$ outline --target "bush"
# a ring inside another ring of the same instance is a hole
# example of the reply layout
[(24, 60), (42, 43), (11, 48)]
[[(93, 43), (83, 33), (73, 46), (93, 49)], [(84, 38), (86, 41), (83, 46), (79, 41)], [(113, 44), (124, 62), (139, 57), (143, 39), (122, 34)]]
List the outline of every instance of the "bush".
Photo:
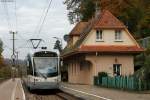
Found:
[(99, 72), (98, 74), (99, 84), (102, 84), (102, 79), (103, 77), (107, 77), (109, 75), (105, 72)]
[[(135, 63), (138, 63), (142, 61), (141, 65), (142, 67), (134, 73), (134, 77), (135, 75), (138, 79), (139, 78), (143, 80), (147, 80), (150, 81), (150, 46), (148, 46), (148, 47), (144, 53), (142, 54), (141, 55), (140, 59), (136, 59)], [(138, 56), (140, 56), (139, 54)]]
[(3, 67), (1, 68), (0, 69), (0, 78), (10, 78), (11, 76), (11, 71), (9, 67)]

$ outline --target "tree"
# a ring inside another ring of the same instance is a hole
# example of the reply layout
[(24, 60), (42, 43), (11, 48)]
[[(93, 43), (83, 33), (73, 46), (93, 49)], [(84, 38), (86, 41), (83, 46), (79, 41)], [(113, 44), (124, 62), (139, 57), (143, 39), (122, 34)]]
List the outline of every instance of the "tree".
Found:
[(0, 39), (0, 56), (3, 56), (1, 55), (3, 51), (3, 43)]
[(95, 11), (95, 5), (93, 1), (94, 0), (67, 0), (63, 3), (67, 5), (67, 10), (69, 11), (68, 16), (70, 23), (72, 23), (72, 24), (79, 21), (80, 20), (84, 21), (88, 21), (88, 19), (92, 18), (93, 15)]
[(54, 49), (57, 49), (60, 53), (62, 50), (62, 45), (60, 41), (61, 40), (56, 40), (54, 47)]
[(5, 66), (3, 56), (2, 58), (3, 47), (3, 43), (0, 39), (0, 68), (4, 66)]
[(137, 55), (136, 59), (138, 56), (138, 59), (134, 62), (137, 63), (139, 64), (140, 62), (140, 66), (142, 66), (140, 69), (135, 72), (135, 76), (143, 80), (147, 80), (150, 81), (150, 46), (149, 46), (144, 53), (143, 53), (139, 55)]
[(127, 8), (123, 9), (124, 11), (121, 12), (118, 16), (125, 24), (126, 22), (126, 24), (131, 32), (136, 34), (133, 34), (140, 37), (143, 37), (150, 36), (149, 31), (150, 33), (150, 12), (149, 14), (150, 10), (150, 1), (146, 0), (127, 0), (131, 3), (130, 4)]
[[(100, 4), (100, 8), (101, 10), (106, 9), (110, 11), (111, 12), (128, 26), (129, 31), (131, 31), (131, 33), (135, 33), (134, 35), (139, 37), (143, 37), (150, 36), (149, 31), (150, 33), (150, 0), (98, 0), (96, 1)], [(94, 17), (95, 7), (95, 1), (97, 0), (65, 0), (64, 4), (68, 5), (67, 6), (67, 9), (69, 13), (68, 12), (68, 17), (70, 22), (73, 23), (77, 22), (81, 20), (82, 21), (88, 21), (93, 15)]]
[(113, 14), (118, 15), (121, 11), (122, 13), (123, 9), (128, 7), (128, 5), (131, 5), (129, 1), (127, 0), (67, 0), (63, 3), (67, 5), (67, 10), (69, 11), (68, 15), (70, 22), (74, 23), (75, 22), (79, 20), (79, 19), (81, 20), (85, 20), (85, 19), (87, 20), (91, 18), (93, 15), (94, 17), (95, 9), (96, 5), (95, 7), (96, 2), (101, 5), (99, 5), (100, 7), (100, 9), (105, 9), (110, 10)]
[(150, 80), (150, 55), (146, 56), (146, 59), (144, 65), (144, 70), (145, 68), (144, 72), (145, 76), (144, 74), (144, 80)]

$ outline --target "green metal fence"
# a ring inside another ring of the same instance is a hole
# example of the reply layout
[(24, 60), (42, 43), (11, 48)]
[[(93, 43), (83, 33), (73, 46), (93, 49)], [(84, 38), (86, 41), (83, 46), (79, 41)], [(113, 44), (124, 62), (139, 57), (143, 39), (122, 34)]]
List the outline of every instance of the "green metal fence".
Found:
[(101, 86), (110, 88), (114, 88), (128, 90), (137, 90), (135, 91), (140, 90), (138, 91), (145, 90), (150, 90), (150, 81), (145, 81), (132, 77), (124, 77), (120, 76), (116, 77), (102, 77), (102, 79), (97, 76), (95, 76), (94, 79), (94, 84), (98, 86)]

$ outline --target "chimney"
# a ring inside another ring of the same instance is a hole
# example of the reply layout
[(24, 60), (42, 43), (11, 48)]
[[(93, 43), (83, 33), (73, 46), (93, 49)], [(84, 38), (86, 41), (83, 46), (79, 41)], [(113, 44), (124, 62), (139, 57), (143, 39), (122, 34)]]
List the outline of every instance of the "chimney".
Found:
[(95, 17), (96, 19), (99, 18), (101, 12), (100, 9), (100, 5), (97, 0), (95, 3)]

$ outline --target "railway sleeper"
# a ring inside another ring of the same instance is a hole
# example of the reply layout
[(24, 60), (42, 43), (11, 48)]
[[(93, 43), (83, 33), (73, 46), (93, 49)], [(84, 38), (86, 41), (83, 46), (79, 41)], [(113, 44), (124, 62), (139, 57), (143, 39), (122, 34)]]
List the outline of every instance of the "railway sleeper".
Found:
[(73, 95), (66, 93), (57, 93), (56, 95), (65, 100), (84, 100), (84, 99), (77, 97), (76, 97)]

